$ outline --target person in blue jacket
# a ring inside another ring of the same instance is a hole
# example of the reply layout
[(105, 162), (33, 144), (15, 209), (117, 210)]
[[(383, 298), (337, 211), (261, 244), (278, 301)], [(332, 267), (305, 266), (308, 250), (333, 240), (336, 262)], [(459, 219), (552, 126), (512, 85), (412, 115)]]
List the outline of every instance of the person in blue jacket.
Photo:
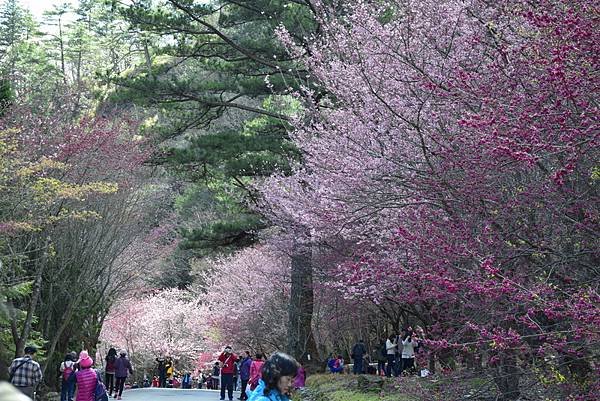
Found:
[(272, 355), (264, 364), (262, 368), (262, 377), (258, 385), (254, 391), (250, 393), (248, 401), (290, 401), (289, 397), (293, 388), (294, 379), (297, 374), (299, 366), (298, 362), (292, 357), (284, 353), (279, 352)]

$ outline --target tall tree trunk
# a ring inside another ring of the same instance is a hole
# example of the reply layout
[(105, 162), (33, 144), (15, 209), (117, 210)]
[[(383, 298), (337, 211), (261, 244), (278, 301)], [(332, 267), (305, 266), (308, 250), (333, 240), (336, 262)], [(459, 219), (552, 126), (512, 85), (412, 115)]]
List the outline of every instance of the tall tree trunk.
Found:
[(499, 400), (504, 401), (513, 401), (518, 399), (520, 395), (520, 388), (519, 384), (520, 376), (520, 370), (517, 365), (517, 358), (514, 351), (505, 351), (501, 356), (494, 374), (494, 380), (499, 391)]
[(146, 67), (148, 71), (149, 76), (152, 76), (152, 62), (151, 58), (148, 44), (148, 40), (145, 38), (143, 38), (142, 41), (144, 53), (145, 63), (146, 61)]
[(62, 317), (62, 320), (61, 324), (53, 335), (49, 348), (46, 354), (46, 361), (43, 365), (43, 370), (42, 371), (45, 376), (48, 364), (52, 361), (52, 358), (56, 350), (57, 345), (63, 333), (67, 326), (71, 323), (71, 319), (73, 315), (74, 311), (74, 306), (79, 300), (75, 300), (77, 301), (71, 302), (67, 305), (67, 309)]
[(62, 27), (62, 15), (60, 15), (58, 20), (59, 36), (60, 59), (61, 63), (61, 69), (63, 77), (63, 81), (66, 85), (67, 81), (65, 63), (64, 49), (64, 45)]
[(13, 333), (15, 348), (15, 358), (23, 355), (25, 344), (30, 335), (34, 318), (41, 292), (41, 287), (44, 270), (47, 264), (48, 254), (48, 249), (50, 242), (49, 236), (45, 242), (41, 259), (36, 265), (35, 277), (30, 301), (25, 320), (20, 334), (15, 337), (16, 330), (15, 329), (18, 323), (15, 319), (19, 319), (16, 315), (11, 323), (11, 328)]
[(313, 280), (312, 254), (310, 245), (301, 243), (297, 241), (294, 246), (293, 253), (291, 259), (291, 285), (290, 302), (288, 312), (288, 339), (287, 352), (293, 356), (301, 363), (306, 366), (316, 363), (317, 354), (315, 341), (312, 329), (312, 321), (314, 301)]

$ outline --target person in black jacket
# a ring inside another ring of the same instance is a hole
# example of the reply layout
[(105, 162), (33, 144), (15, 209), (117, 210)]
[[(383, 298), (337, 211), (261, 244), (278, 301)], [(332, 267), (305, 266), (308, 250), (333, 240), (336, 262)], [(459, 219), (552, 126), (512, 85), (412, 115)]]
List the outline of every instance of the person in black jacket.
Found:
[(160, 358), (156, 358), (158, 375), (159, 379), (159, 387), (164, 388), (166, 388), (166, 362), (164, 358), (162, 357), (158, 357)]
[(364, 373), (363, 366), (363, 362), (364, 356), (367, 352), (366, 347), (363, 340), (361, 339), (353, 346), (351, 356), (353, 360), (353, 374), (360, 374)]

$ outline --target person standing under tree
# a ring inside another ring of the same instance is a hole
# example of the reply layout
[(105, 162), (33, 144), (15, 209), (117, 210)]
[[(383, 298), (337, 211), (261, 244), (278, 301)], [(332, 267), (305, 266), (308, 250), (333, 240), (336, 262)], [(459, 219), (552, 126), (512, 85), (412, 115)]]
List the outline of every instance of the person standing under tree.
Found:
[(249, 380), (250, 390), (254, 390), (257, 387), (261, 377), (261, 370), (264, 363), (263, 357), (262, 353), (256, 353), (256, 359), (251, 363), (250, 372), (250, 378)]
[(160, 358), (156, 358), (159, 383), (158, 387), (165, 388), (166, 388), (166, 379), (167, 375), (166, 371), (167, 369), (165, 359), (162, 357), (158, 357)]
[(232, 349), (231, 346), (226, 346), (223, 353), (217, 358), (222, 363), (221, 374), (221, 383), (220, 400), (225, 400), (225, 392), (227, 389), (229, 400), (233, 400), (233, 381), (234, 375), (235, 363), (238, 359), (236, 355), (232, 353)]
[(233, 385), (234, 391), (237, 391), (238, 386), (239, 370), (239, 360), (236, 360), (236, 362), (234, 362), (233, 381)]
[(219, 389), (220, 380), (221, 372), (220, 363), (216, 361), (212, 369), (211, 388), (212, 389)]
[(174, 370), (173, 362), (171, 357), (167, 357), (165, 364), (166, 377), (165, 386), (166, 388), (166, 384), (171, 380), (173, 376)]
[(411, 374), (415, 372), (415, 354), (414, 350), (418, 345), (418, 340), (414, 337), (414, 333), (412, 327), (409, 327), (402, 337), (402, 365), (400, 373), (404, 371), (409, 371)]
[(386, 355), (387, 359), (386, 374), (387, 377), (391, 377), (393, 371), (396, 376), (396, 369), (395, 364), (397, 345), (395, 341), (396, 336), (391, 334), (386, 342), (386, 350), (387, 354)]
[(250, 378), (250, 370), (252, 363), (252, 359), (248, 350), (244, 353), (246, 354), (240, 364), (240, 368), (241, 390), (241, 394), (239, 398), (241, 400), (245, 400), (248, 398), (246, 393), (246, 389)]
[(367, 352), (366, 347), (363, 340), (361, 338), (352, 348), (351, 358), (353, 359), (353, 374), (363, 374), (363, 362), (364, 356)]
[(33, 399), (36, 386), (42, 381), (42, 372), (39, 363), (33, 360), (37, 352), (37, 348), (34, 346), (27, 346), (24, 350), (24, 357), (14, 359), (8, 369), (9, 375), (9, 382), (24, 394)]

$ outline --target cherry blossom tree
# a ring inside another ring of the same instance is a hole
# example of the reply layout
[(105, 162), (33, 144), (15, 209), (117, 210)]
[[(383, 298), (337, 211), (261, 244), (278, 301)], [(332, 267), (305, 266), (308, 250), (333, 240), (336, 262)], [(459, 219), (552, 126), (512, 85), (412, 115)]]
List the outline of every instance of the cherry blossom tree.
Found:
[(127, 351), (134, 362), (139, 366), (152, 367), (155, 358), (161, 356), (169, 356), (175, 359), (180, 366), (192, 368), (199, 356), (209, 348), (206, 338), (209, 333), (207, 322), (208, 312), (191, 293), (183, 290), (170, 289), (150, 294), (134, 296), (128, 299), (122, 300), (113, 307), (103, 326), (100, 338), (103, 344), (103, 348), (115, 347)]
[(504, 400), (515, 400), (523, 390), (518, 379), (540, 384), (544, 375), (552, 377), (547, 392), (574, 399), (597, 392), (597, 368), (592, 360), (599, 338), (597, 271), (599, 238), (598, 155), (597, 85), (598, 47), (597, 14), (592, 1), (537, 1), (504, 0), (493, 4), (480, 1), (449, 1), (355, 2), (333, 12), (322, 5), (324, 39), (316, 41), (306, 54), (284, 31), (281, 36), (293, 55), (302, 57), (321, 85), (303, 88), (308, 113), (297, 120), (293, 139), (303, 152), (305, 162), (292, 177), (272, 177), (263, 187), (268, 208), (298, 225), (309, 228), (313, 238), (325, 244), (344, 243), (344, 248), (336, 251), (347, 259), (337, 264), (334, 287), (348, 290), (348, 296), (382, 302), (381, 288), (408, 315), (405, 324), (420, 323), (425, 329), (430, 350), (447, 355), (485, 358), (483, 362)]
[(205, 285), (201, 299), (208, 309), (208, 322), (213, 331), (212, 341), (219, 349), (228, 344), (235, 345), (238, 350), (245, 349), (270, 352), (284, 348), (287, 340), (287, 306), (289, 302), (290, 280), (290, 258), (285, 256), (266, 246), (244, 249), (231, 256), (216, 260), (214, 266), (203, 278)]

